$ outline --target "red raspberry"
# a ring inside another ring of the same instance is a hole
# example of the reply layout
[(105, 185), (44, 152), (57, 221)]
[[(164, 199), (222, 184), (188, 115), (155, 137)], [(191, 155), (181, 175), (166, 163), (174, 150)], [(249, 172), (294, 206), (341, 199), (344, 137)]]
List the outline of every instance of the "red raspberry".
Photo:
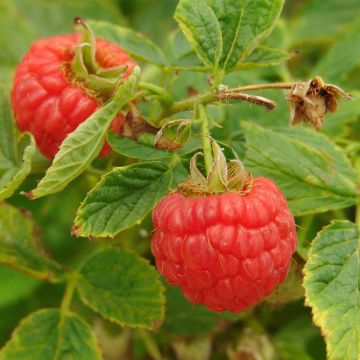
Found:
[[(41, 152), (50, 159), (54, 157), (65, 137), (76, 129), (78, 125), (85, 120), (101, 106), (101, 100), (85, 88), (84, 84), (76, 84), (69, 79), (70, 63), (74, 56), (76, 47), (80, 41), (81, 35), (64, 35), (42, 39), (33, 44), (17, 67), (11, 97), (12, 106), (18, 126), (21, 131), (28, 131), (32, 133)], [(96, 60), (101, 67), (106, 68), (127, 64), (128, 68), (125, 77), (129, 76), (135, 64), (129, 57), (127, 53), (115, 44), (100, 39), (96, 40)], [(124, 119), (119, 114), (113, 123), (114, 128), (119, 129)], [(109, 144), (105, 144), (100, 155), (106, 155), (110, 150)]]
[(287, 206), (285, 198), (275, 184), (268, 178), (255, 178), (248, 193), (230, 192), (210, 196), (190, 197), (178, 192), (173, 193), (164, 198), (154, 209), (153, 220), (155, 231), (152, 242), (152, 252), (156, 260), (157, 268), (170, 284), (179, 285), (188, 299), (194, 303), (200, 303), (215, 311), (227, 310), (237, 312), (257, 303), (272, 292), (286, 277), (297, 242), (294, 220)]

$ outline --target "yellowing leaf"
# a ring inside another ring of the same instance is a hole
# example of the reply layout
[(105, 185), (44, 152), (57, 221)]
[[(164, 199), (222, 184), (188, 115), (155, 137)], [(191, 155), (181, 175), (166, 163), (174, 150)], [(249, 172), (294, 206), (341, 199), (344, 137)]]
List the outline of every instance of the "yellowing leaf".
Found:
[(19, 326), (13, 334), (11, 339), (1, 351), (0, 356), (0, 360), (57, 360), (61, 359), (92, 360), (101, 360), (102, 357), (94, 336), (89, 326), (80, 316), (71, 313), (64, 315), (57, 309), (47, 309), (35, 312), (21, 322)]
[(312, 309), (314, 321), (321, 329), (326, 339), (328, 360), (358, 360), (360, 353), (360, 232), (356, 225), (348, 221), (334, 221), (323, 229), (314, 240), (309, 253), (309, 258), (304, 270), (305, 275), (304, 282), (306, 302)]

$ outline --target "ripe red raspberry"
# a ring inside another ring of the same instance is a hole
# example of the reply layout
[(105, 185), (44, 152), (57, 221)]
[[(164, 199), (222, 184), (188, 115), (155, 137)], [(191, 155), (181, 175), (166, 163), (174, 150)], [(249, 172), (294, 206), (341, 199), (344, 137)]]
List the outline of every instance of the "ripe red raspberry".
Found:
[[(54, 37), (42, 39), (34, 43), (19, 64), (16, 69), (11, 97), (12, 106), (18, 126), (21, 131), (28, 131), (32, 133), (41, 152), (50, 159), (54, 157), (65, 137), (76, 129), (78, 125), (85, 120), (101, 106), (101, 99), (79, 82), (71, 81), (70, 64), (74, 56), (76, 47), (81, 39), (81, 35), (63, 35)], [(111, 68), (121, 65), (128, 65), (128, 69), (124, 76), (125, 78), (129, 76), (135, 64), (129, 57), (127, 53), (115, 44), (100, 39), (96, 40), (96, 61), (103, 68)], [(119, 130), (124, 119), (119, 115), (114, 120), (113, 125), (114, 131)], [(110, 150), (109, 144), (105, 144), (100, 155), (106, 155)]]
[(156, 261), (157, 268), (170, 284), (179, 285), (188, 299), (194, 303), (200, 303), (215, 311), (227, 310), (237, 312), (257, 303), (275, 289), (286, 277), (297, 242), (294, 220), (287, 206), (285, 198), (275, 184), (268, 178), (255, 178), (247, 193), (229, 192), (207, 196), (186, 196), (179, 192), (172, 193), (163, 199), (154, 209), (153, 220), (155, 231), (152, 242), (152, 251)]

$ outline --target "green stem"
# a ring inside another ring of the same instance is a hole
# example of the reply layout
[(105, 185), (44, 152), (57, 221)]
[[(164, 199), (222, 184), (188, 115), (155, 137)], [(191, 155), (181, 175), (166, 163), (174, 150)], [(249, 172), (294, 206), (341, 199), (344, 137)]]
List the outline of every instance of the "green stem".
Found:
[(68, 280), (67, 284), (63, 298), (60, 309), (62, 315), (65, 315), (69, 310), (78, 279), (77, 273), (69, 273), (68, 276)]
[(205, 165), (206, 173), (209, 174), (211, 167), (213, 163), (212, 147), (211, 146), (210, 136), (208, 122), (208, 116), (206, 108), (204, 105), (199, 105), (198, 108), (198, 113), (201, 123), (201, 130), (202, 144), (204, 156)]
[(170, 93), (163, 88), (154, 84), (141, 81), (138, 85), (141, 88), (145, 90), (147, 90), (160, 96), (161, 96), (163, 104), (168, 107), (173, 103), (173, 99)]
[(297, 83), (295, 82), (280, 82), (278, 83), (260, 84), (256, 84), (244, 86), (239, 87), (226, 90), (223, 92), (238, 92), (253, 91), (267, 89), (290, 89)]
[(360, 205), (359, 203), (356, 207), (355, 222), (359, 229), (360, 229)]
[(46, 281), (52, 284), (56, 284), (61, 282), (64, 281), (63, 277), (56, 277), (56, 275), (50, 271), (44, 273), (30, 269), (25, 267), (19, 266), (15, 264), (9, 263), (0, 263), (2, 264), (9, 267), (22, 272), (35, 279), (43, 281)]
[(163, 360), (163, 358), (157, 345), (153, 338), (150, 335), (148, 331), (141, 329), (137, 331), (142, 340), (150, 356), (155, 360)]
[(168, 108), (163, 111), (160, 115), (158, 119), (157, 123), (162, 119), (177, 113), (186, 111), (191, 110), (197, 105), (203, 104), (207, 104), (213, 101), (217, 100), (215, 94), (211, 91), (201, 94), (197, 95), (181, 101), (175, 102)]

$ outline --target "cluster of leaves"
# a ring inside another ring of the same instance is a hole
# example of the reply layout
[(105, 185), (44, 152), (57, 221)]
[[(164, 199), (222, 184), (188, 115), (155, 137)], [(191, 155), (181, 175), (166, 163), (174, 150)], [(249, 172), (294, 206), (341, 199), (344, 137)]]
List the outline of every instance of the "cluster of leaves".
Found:
[[(126, 23), (114, 1), (81, 1), (78, 9), (68, 0), (56, 5), (45, 2), (16, 1), (3, 5), (6, 21), (11, 23), (9, 36), (20, 40), (16, 48), (11, 45), (16, 41), (0, 37), (4, 51), (0, 56), (4, 71), (0, 75), (4, 85), (0, 101), (0, 252), (0, 317), (5, 320), (0, 326), (0, 341), (8, 340), (8, 331), (19, 318), (5, 318), (21, 306), (20, 317), (34, 311), (23, 320), (0, 352), (0, 359), (58, 359), (68, 356), (75, 359), (125, 358), (131, 346), (133, 358), (142, 358), (147, 353), (156, 359), (161, 359), (160, 350), (181, 359), (207, 359), (211, 353), (237, 359), (245, 354), (253, 358), (318, 359), (325, 357), (323, 340), (311, 321), (310, 311), (303, 306), (302, 269), (305, 263), (304, 274), (305, 301), (312, 309), (313, 321), (322, 329), (329, 359), (357, 359), (360, 347), (359, 321), (360, 231), (359, 208), (356, 223), (352, 221), (359, 202), (360, 107), (356, 85), (360, 51), (358, 0), (300, 1), (297, 9), (285, 8), (285, 17), (278, 19), (284, 5), (282, 0), (257, 1), (243, 0), (184, 0), (159, 6), (171, 10), (176, 5), (174, 17), (180, 28), (170, 33), (163, 48), (130, 27), (112, 23)], [(156, 202), (187, 177), (190, 156), (201, 147), (199, 121), (191, 110), (200, 99), (206, 99), (212, 136), (224, 147), (227, 158), (240, 158), (254, 176), (266, 176), (275, 180), (285, 195), (299, 226), (299, 245), (294, 266), (286, 283), (258, 309), (238, 315), (212, 313), (201, 307), (194, 308), (183, 299), (178, 289), (166, 288), (149, 260), (149, 215)], [(7, 93), (13, 67), (32, 39), (49, 34), (57, 26), (56, 32), (65, 31), (63, 27), (75, 15), (94, 17), (94, 6), (97, 19), (89, 22), (96, 35), (119, 44), (137, 60), (140, 66), (118, 90), (114, 98), (79, 126), (77, 130), (66, 138), (52, 164), (48, 164), (36, 151), (31, 134), (17, 134), (11, 114)], [(318, 74), (326, 80), (346, 85), (356, 100), (345, 104), (326, 124), (322, 134), (304, 127), (288, 128), (288, 109), (282, 93), (267, 92), (279, 105), (272, 113), (249, 106), (245, 102), (228, 104), (208, 97), (223, 84), (229, 87), (274, 81), (288, 81), (295, 77), (306, 79)], [(178, 151), (157, 150), (151, 134), (133, 140), (107, 132), (114, 116), (137, 97), (139, 87), (146, 102), (140, 103), (138, 111), (155, 127), (189, 118), (192, 132), (188, 143)], [(95, 159), (106, 138), (114, 151), (109, 159)], [(149, 18), (149, 9), (140, 1), (132, 19), (136, 25), (136, 15)], [(30, 12), (25, 22), (17, 14), (20, 5)], [(107, 354), (114, 340), (121, 344), (116, 355)], [(20, 185), (27, 195), (36, 201), (31, 202), (17, 194)], [(70, 228), (76, 236), (95, 238), (94, 242), (70, 237)], [(122, 326), (125, 330), (109, 329), (111, 322)], [(38, 280), (20, 275), (7, 267), (14, 268)], [(290, 58), (297, 48), (302, 49), (299, 56)], [(37, 26), (40, 17), (51, 21)], [(40, 244), (44, 244), (52, 253), (51, 258)], [(131, 13), (131, 5), (124, 2), (123, 7)], [(302, 17), (293, 18), (300, 8)], [(282, 305), (280, 310), (272, 308), (273, 304)], [(188, 93), (197, 93), (183, 101)], [(40, 236), (36, 222), (44, 232)], [(39, 303), (43, 293), (47, 300)], [(57, 13), (56, 19), (47, 15)], [(129, 333), (128, 328), (139, 328)]]

